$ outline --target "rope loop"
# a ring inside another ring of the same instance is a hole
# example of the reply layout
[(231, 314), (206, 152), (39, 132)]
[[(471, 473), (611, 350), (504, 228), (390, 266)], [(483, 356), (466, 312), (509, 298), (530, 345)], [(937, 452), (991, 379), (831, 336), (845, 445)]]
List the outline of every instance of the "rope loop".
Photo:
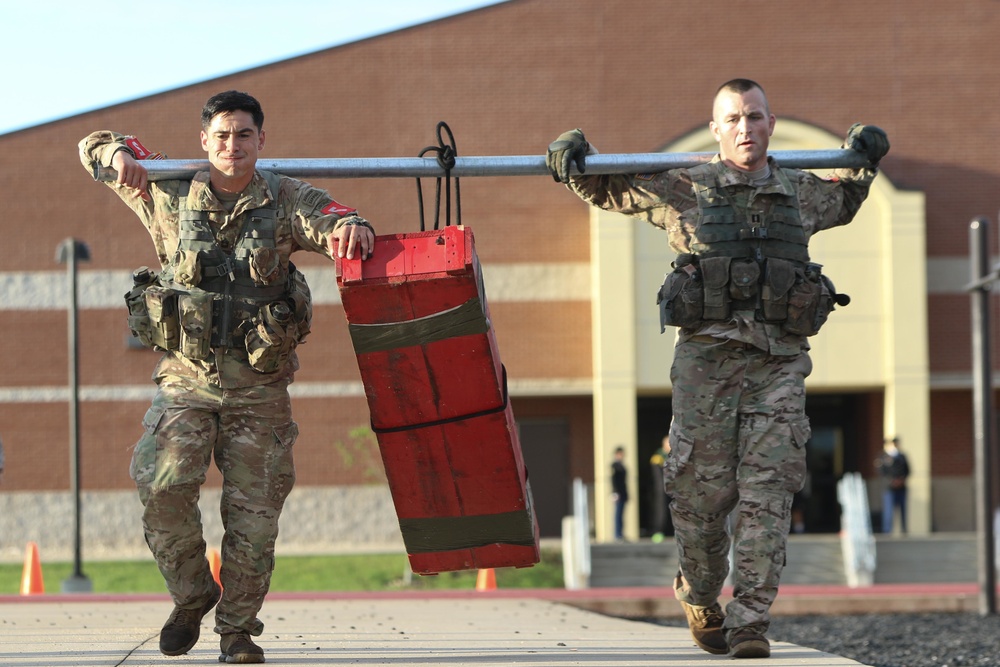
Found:
[[(444, 172), (443, 177), (436, 177), (436, 186), (434, 230), (439, 229), (441, 203), (442, 181), (444, 181), (445, 201), (445, 226), (449, 226), (451, 222), (451, 181), (454, 181), (456, 205), (456, 225), (461, 225), (461, 213), (459, 177), (451, 178), (451, 171), (456, 164), (457, 150), (453, 133), (445, 122), (441, 121), (437, 125), (436, 132), (438, 140), (438, 145), (425, 147), (417, 156), (423, 157), (428, 153), (434, 153), (438, 163)], [(418, 203), (420, 218), (420, 230), (425, 232), (425, 223), (424, 206), (421, 182), (420, 177), (416, 178), (418, 195)], [(448, 134), (448, 143), (446, 143), (442, 131)]]

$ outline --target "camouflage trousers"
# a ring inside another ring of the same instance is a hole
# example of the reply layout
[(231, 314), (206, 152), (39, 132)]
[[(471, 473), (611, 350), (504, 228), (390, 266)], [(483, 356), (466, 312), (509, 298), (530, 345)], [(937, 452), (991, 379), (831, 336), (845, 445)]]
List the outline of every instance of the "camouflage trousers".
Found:
[(670, 452), (664, 465), (664, 488), (672, 498), (670, 507), (676, 535), (680, 571), (674, 585), (677, 598), (693, 605), (715, 604), (728, 575), (730, 548), (734, 545), (733, 600), (726, 608), (725, 630), (749, 626), (762, 633), (769, 629), (769, 609), (776, 596), (785, 558), (793, 494), (802, 488), (806, 474), (805, 447), (811, 431), (804, 411), (805, 395), (804, 381), (813, 367), (807, 352), (789, 356), (774, 356), (755, 348), (744, 349), (742, 344), (687, 341), (676, 346), (671, 376), (673, 386)]
[(224, 634), (242, 630), (258, 636), (264, 628), (257, 616), (269, 587), (274, 564), (274, 550), (281, 508), (295, 481), (292, 447), (299, 430), (292, 420), (287, 382), (232, 390), (168, 375), (162, 379), (157, 393), (143, 421), (144, 432), (135, 448), (130, 469), (144, 507), (143, 523), (146, 542), (153, 554), (176, 606), (184, 608), (200, 608), (212, 588), (213, 580), (207, 558), (198, 500), (212, 457), (223, 476), (221, 511), (224, 534), (221, 552), (220, 581), (224, 590), (216, 611), (216, 632)]

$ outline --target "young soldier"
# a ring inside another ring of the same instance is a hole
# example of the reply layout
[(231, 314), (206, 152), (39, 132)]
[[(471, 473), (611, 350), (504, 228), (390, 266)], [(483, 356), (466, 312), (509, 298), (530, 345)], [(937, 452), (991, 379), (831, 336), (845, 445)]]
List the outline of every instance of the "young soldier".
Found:
[[(84, 167), (112, 166), (119, 176), (110, 186), (136, 214), (150, 233), (160, 264), (159, 271), (136, 271), (136, 286), (127, 297), (130, 329), (144, 344), (165, 351), (153, 375), (158, 391), (142, 423), (145, 431), (135, 447), (130, 470), (144, 507), (143, 522), (146, 539), (176, 605), (160, 634), (160, 650), (167, 655), (184, 655), (198, 642), (202, 618), (217, 604), (215, 631), (221, 635), (221, 660), (231, 663), (264, 663), (264, 651), (250, 640), (264, 629), (257, 616), (269, 587), (280, 511), (294, 481), (292, 447), (298, 432), (291, 415), (288, 387), (298, 366), (295, 347), (309, 332), (312, 299), (304, 279), (288, 258), (300, 249), (335, 257), (369, 256), (375, 243), (372, 227), (353, 210), (336, 202), (326, 192), (301, 181), (256, 170), (256, 162), (265, 142), (264, 117), (259, 102), (244, 92), (228, 91), (209, 98), (202, 111), (201, 143), (211, 166), (188, 181), (170, 180), (149, 183), (143, 162), (154, 157), (135, 138), (108, 131), (95, 132), (79, 143)], [(212, 456), (223, 475), (222, 516), (225, 531), (221, 553), (221, 592), (209, 568), (198, 507), (199, 494)]]

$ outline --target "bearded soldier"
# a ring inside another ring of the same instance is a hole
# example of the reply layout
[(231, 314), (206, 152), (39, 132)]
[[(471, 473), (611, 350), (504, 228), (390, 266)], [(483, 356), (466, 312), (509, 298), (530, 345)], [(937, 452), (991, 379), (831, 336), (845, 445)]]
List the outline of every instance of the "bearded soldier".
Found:
[[(191, 179), (149, 182), (144, 161), (157, 158), (135, 138), (110, 131), (97, 131), (80, 142), (81, 161), (89, 171), (100, 165), (117, 169), (117, 181), (108, 184), (147, 227), (160, 263), (156, 270), (137, 269), (134, 288), (126, 295), (131, 333), (146, 345), (165, 351), (152, 377), (159, 387), (143, 422), (144, 432), (135, 448), (130, 469), (144, 507), (144, 534), (176, 606), (160, 633), (159, 648), (166, 656), (188, 653), (199, 638), (201, 621), (217, 604), (215, 631), (221, 635), (221, 662), (263, 663), (264, 653), (249, 637), (261, 635), (263, 624), (257, 617), (270, 583), (280, 511), (294, 481), (292, 447), (298, 432), (291, 415), (288, 387), (298, 366), (295, 348), (309, 332), (312, 311), (309, 289), (289, 257), (301, 249), (332, 257), (368, 257), (374, 245), (373, 229), (355, 210), (335, 202), (327, 192), (297, 180), (255, 169), (265, 138), (260, 102), (244, 92), (228, 91), (209, 98), (202, 111), (201, 143), (211, 166)], [(220, 592), (209, 567), (198, 506), (200, 489), (213, 456), (223, 476), (221, 512), (225, 532), (221, 551)]]
[[(716, 93), (709, 127), (720, 149), (711, 163), (652, 174), (584, 176), (586, 155), (595, 152), (579, 129), (564, 133), (548, 147), (547, 162), (551, 175), (593, 206), (637, 217), (665, 230), (677, 257), (658, 295), (662, 326), (680, 326), (671, 374), (673, 420), (669, 435), (671, 449), (664, 466), (664, 488), (669, 497), (679, 559), (674, 591), (685, 612), (696, 644), (705, 651), (740, 658), (769, 657), (769, 609), (775, 597), (784, 560), (793, 496), (804, 484), (806, 469), (804, 445), (810, 436), (803, 383), (811, 371), (807, 337), (817, 333), (835, 304), (846, 305), (848, 300), (809, 258), (808, 243), (813, 233), (851, 222), (864, 200), (890, 142), (878, 127), (855, 125), (849, 130), (844, 147), (865, 153), (872, 168), (838, 170), (828, 180), (804, 171), (781, 168), (766, 152), (776, 122), (761, 85), (744, 78), (724, 83)], [(723, 613), (718, 598), (729, 569), (730, 538), (725, 524), (733, 509), (735, 551), (734, 598)], [(574, 163), (581, 175), (570, 175)]]

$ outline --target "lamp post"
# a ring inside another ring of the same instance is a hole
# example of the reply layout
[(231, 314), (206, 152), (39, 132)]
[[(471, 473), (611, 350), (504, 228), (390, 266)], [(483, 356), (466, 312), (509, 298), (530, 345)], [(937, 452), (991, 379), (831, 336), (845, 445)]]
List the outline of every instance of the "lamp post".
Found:
[(78, 360), (78, 344), (77, 261), (89, 261), (90, 257), (89, 249), (85, 243), (72, 238), (66, 238), (57, 248), (56, 261), (67, 265), (69, 296), (68, 315), (69, 391), (70, 479), (74, 505), (74, 565), (73, 574), (61, 583), (61, 591), (71, 593), (83, 593), (92, 591), (92, 582), (82, 573), (81, 540), (80, 465), (79, 431)]
[(994, 534), (992, 525), (993, 507), (991, 488), (991, 452), (995, 438), (992, 369), (990, 350), (990, 289), (1000, 276), (997, 271), (989, 272), (989, 220), (981, 216), (970, 223), (970, 261), (972, 269), (972, 281), (968, 287), (972, 297), (973, 375), (975, 467), (975, 489), (980, 615), (995, 615), (997, 611)]

